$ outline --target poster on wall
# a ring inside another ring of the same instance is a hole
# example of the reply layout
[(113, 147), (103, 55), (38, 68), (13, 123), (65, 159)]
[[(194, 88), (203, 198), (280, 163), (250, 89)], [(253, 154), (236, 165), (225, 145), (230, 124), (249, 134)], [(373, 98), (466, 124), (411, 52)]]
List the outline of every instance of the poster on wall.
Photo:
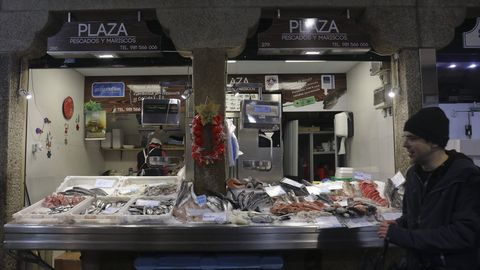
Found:
[(282, 74), (274, 75), (270, 74), (266, 75), (235, 75), (227, 78), (227, 81), (234, 82), (260, 83), (264, 84), (264, 93), (282, 93), (282, 103), (283, 111), (287, 112), (308, 111), (342, 111), (347, 109), (346, 94), (346, 74), (342, 73), (336, 73), (334, 74)]
[(295, 78), (280, 78), (279, 83), (282, 94), (283, 111), (330, 111), (338, 111), (346, 109), (346, 74), (310, 74), (296, 80), (292, 80)]
[(85, 140), (101, 140), (105, 139), (106, 131), (106, 121), (107, 123), (106, 111), (85, 111)]
[[(186, 76), (171, 75), (173, 76), (129, 76), (121, 77), (121, 82), (118, 77), (85, 77), (85, 84), (84, 100), (91, 100), (100, 103), (103, 109), (108, 113), (141, 113), (142, 99), (180, 99), (185, 90), (188, 83)], [(180, 111), (184, 111), (183, 106)]]

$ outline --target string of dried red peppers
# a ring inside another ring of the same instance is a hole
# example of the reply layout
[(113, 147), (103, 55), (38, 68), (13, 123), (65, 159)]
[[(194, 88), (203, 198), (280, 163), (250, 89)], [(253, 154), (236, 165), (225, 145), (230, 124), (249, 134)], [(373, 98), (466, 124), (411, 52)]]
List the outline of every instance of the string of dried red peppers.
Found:
[[(196, 161), (198, 165), (209, 165), (222, 158), (225, 150), (224, 139), (223, 120), (222, 116), (218, 114), (219, 105), (209, 103), (209, 104), (197, 106), (197, 110), (198, 114), (193, 118), (192, 125), (192, 158)], [(206, 149), (204, 139), (202, 135), (204, 127), (208, 125), (210, 123), (211, 133), (211, 149)]]

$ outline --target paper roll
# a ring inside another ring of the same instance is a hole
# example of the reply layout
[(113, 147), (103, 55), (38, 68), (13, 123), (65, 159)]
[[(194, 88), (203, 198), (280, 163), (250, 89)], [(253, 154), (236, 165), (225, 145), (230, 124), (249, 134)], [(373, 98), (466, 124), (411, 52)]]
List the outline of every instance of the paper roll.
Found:
[(338, 153), (338, 155), (342, 155), (346, 153), (345, 150), (345, 139), (347, 138), (343, 137), (341, 138), (340, 147)]

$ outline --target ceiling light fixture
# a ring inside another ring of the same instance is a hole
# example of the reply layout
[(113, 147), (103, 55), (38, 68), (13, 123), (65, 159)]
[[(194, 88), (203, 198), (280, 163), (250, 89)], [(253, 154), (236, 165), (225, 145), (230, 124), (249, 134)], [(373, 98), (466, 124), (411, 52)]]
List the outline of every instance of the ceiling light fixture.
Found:
[(304, 20), (304, 26), (307, 28), (311, 28), (315, 25), (316, 19), (314, 18), (308, 18)]
[(455, 68), (456, 68), (456, 64), (451, 64), (447, 67), (452, 69)]
[(228, 60), (227, 63), (235, 63), (238, 61), (234, 60)]
[(191, 88), (187, 88), (187, 90), (186, 88), (181, 96), (181, 98), (185, 100), (189, 98), (192, 94), (193, 93), (193, 89)]
[(320, 51), (307, 51), (303, 54), (308, 55), (320, 55)]
[(472, 69), (477, 67), (477, 65), (473, 63), (469, 65), (468, 68)]
[(19, 95), (25, 97), (27, 99), (31, 99), (33, 97), (32, 93), (28, 90), (24, 89), (19, 89)]
[(392, 90), (391, 89), (388, 93), (388, 95), (390, 98), (394, 98), (395, 96), (395, 92)]

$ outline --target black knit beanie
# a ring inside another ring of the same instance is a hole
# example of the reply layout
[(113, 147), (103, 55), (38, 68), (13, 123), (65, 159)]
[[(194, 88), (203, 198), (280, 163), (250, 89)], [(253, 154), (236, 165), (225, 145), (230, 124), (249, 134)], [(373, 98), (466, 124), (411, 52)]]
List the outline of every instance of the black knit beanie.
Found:
[(441, 109), (437, 107), (429, 107), (422, 109), (412, 116), (406, 121), (404, 126), (404, 130), (409, 132), (428, 141), (437, 144), (444, 149), (449, 139), (449, 120)]

